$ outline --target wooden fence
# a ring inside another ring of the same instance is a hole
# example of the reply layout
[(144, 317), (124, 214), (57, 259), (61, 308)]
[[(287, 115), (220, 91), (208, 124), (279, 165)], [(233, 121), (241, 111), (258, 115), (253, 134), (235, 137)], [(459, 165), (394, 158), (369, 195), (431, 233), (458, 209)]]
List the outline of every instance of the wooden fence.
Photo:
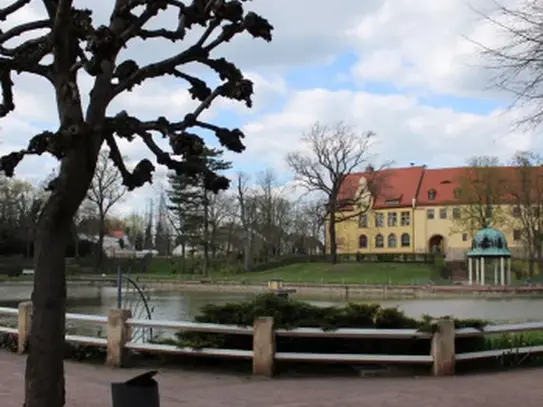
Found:
[[(428, 365), (435, 376), (454, 375), (456, 361), (460, 361), (495, 358), (511, 352), (511, 348), (465, 353), (455, 353), (455, 338), (485, 336), (483, 335), (543, 330), (543, 322), (536, 322), (488, 326), (483, 329), (465, 328), (455, 330), (453, 321), (449, 319), (441, 319), (436, 321), (435, 333), (420, 332), (414, 329), (360, 329), (346, 328), (327, 332), (319, 328), (275, 329), (273, 318), (263, 317), (256, 320), (253, 326), (249, 327), (180, 321), (152, 320), (132, 319), (129, 310), (112, 309), (107, 316), (103, 316), (67, 313), (66, 321), (104, 326), (106, 330), (106, 338), (76, 335), (65, 335), (68, 343), (107, 348), (107, 364), (114, 367), (121, 367), (126, 364), (129, 350), (159, 354), (209, 356), (239, 359), (253, 359), (253, 374), (258, 375), (273, 376), (275, 361), (283, 361), (345, 363), (414, 364)], [(275, 337), (324, 338), (431, 339), (431, 351), (429, 355), (351, 354), (296, 353), (276, 352)], [(131, 328), (142, 327), (180, 332), (187, 331), (244, 335), (253, 336), (253, 350), (205, 348), (201, 349), (183, 348), (173, 345), (133, 342), (130, 336)], [(0, 317), (7, 316), (17, 319), (17, 328), (0, 326), (0, 333), (14, 334), (18, 336), (18, 352), (23, 354), (31, 326), (32, 303), (23, 301), (17, 308), (0, 308)], [(512, 349), (517, 354), (532, 354), (543, 353), (543, 346), (529, 346)]]

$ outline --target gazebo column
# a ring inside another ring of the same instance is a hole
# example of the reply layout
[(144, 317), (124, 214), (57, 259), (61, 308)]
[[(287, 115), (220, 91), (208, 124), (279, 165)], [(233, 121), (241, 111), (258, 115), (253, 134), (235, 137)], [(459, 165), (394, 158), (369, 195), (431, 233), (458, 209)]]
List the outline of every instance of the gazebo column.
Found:
[(507, 260), (507, 282), (508, 284), (512, 284), (511, 267), (511, 259), (510, 256)]
[(485, 258), (483, 257), (482, 256), (480, 260), (481, 262), (481, 285), (485, 285)]
[(475, 258), (476, 274), (476, 284), (479, 284), (480, 282), (480, 265), (479, 258)]
[(468, 259), (468, 284), (471, 285), (473, 284), (473, 264), (472, 259), (470, 256)]
[(505, 264), (504, 257), (500, 257), (500, 267), (501, 279), (500, 277), (501, 284), (502, 286), (506, 284), (505, 279), (505, 267), (504, 262)]
[(495, 258), (493, 261), (494, 267), (494, 285), (498, 285), (498, 262)]

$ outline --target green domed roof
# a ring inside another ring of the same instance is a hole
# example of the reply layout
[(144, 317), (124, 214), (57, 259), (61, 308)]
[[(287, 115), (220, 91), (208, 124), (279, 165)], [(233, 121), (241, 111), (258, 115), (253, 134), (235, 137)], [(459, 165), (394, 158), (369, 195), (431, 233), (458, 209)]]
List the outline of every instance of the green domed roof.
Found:
[(476, 233), (472, 241), (472, 245), (471, 249), (467, 254), (468, 257), (510, 257), (511, 253), (507, 245), (507, 241), (505, 236), (500, 230), (488, 227), (480, 230)]

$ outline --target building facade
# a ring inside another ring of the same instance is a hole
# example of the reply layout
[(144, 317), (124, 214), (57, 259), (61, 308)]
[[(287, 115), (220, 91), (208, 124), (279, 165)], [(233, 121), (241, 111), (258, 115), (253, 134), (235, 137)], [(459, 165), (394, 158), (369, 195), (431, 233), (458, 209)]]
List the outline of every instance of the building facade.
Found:
[[(371, 203), (365, 212), (355, 205), (342, 208), (341, 217), (349, 219), (336, 223), (338, 253), (343, 254), (359, 253), (363, 254), (444, 253), (449, 260), (463, 259), (471, 245), (473, 235), (478, 229), (479, 225), (474, 225), (473, 230), (466, 226), (464, 220), (468, 205), (460, 198), (461, 180), (466, 175), (467, 168), (428, 169), (423, 166), (413, 167), (380, 170), (381, 179), (375, 193), (371, 197)], [(505, 201), (493, 206), (499, 209), (501, 215), (499, 223), (494, 225), (505, 234), (514, 255), (521, 255), (523, 245), (518, 223), (514, 215), (514, 205)], [(340, 200), (344, 199), (363, 188), (368, 183), (368, 172), (349, 175), (345, 181), (346, 186), (340, 193)], [(513, 167), (499, 167), (501, 172), (511, 172)], [(353, 188), (358, 183), (359, 188)]]

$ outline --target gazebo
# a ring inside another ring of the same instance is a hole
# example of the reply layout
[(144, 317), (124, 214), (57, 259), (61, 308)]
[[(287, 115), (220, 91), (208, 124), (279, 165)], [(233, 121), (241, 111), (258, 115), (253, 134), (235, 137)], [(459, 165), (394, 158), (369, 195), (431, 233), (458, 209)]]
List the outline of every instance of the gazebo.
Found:
[[(478, 231), (473, 238), (471, 250), (468, 251), (467, 255), (469, 263), (468, 267), (469, 273), (469, 285), (478, 284), (485, 285), (485, 270), (488, 263), (494, 264), (494, 285), (505, 285), (511, 283), (511, 252), (508, 248), (505, 236), (501, 231), (490, 227), (486, 227)], [(475, 263), (475, 280), (473, 273), (473, 263)], [(507, 274), (505, 263), (507, 259)]]

